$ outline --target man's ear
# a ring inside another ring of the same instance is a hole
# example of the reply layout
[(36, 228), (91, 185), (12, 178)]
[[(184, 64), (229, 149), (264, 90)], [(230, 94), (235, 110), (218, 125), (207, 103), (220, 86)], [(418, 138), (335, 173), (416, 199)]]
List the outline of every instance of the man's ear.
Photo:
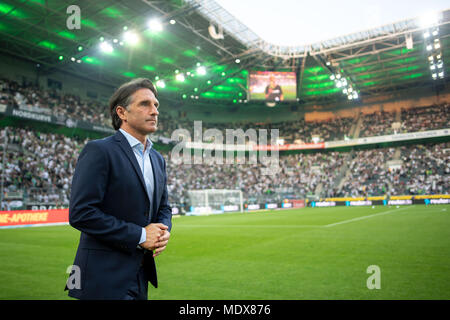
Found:
[(120, 119), (124, 121), (126, 121), (126, 117), (127, 118), (125, 114), (126, 108), (123, 108), (125, 107), (119, 105), (119, 106), (116, 107), (116, 112)]

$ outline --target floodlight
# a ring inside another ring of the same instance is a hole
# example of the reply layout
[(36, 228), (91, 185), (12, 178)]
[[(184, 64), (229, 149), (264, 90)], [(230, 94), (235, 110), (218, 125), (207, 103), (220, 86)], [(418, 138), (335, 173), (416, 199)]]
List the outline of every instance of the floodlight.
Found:
[(74, 62), (77, 60), (73, 57), (71, 57), (71, 61)]
[(132, 46), (136, 45), (139, 41), (139, 37), (138, 36), (135, 32), (131, 31), (128, 31), (124, 33), (123, 36), (125, 43), (126, 43)]
[(440, 18), (437, 12), (429, 12), (419, 18), (419, 26), (423, 28), (425, 28), (433, 25), (438, 23)]
[(438, 73), (439, 78), (442, 78), (440, 79), (444, 78), (444, 71), (442, 71)]
[(441, 48), (440, 47), (440, 43), (438, 42), (437, 42), (434, 44), (434, 48), (437, 49)]
[(61, 61), (64, 59), (64, 56), (61, 55), (57, 58)]
[(79, 59), (75, 62), (80, 63), (81, 63), (81, 60)]
[(424, 38), (429, 38), (430, 37), (430, 33), (428, 31), (424, 32), (424, 36), (423, 34)]
[(83, 46), (79, 45), (77, 48), (77, 49), (79, 52), (83, 51)]
[(335, 80), (335, 76), (333, 73), (330, 77), (330, 80)]
[(431, 51), (432, 49), (432, 45), (427, 45), (426, 49), (427, 51)]
[(434, 60), (434, 59), (433, 55), (432, 55), (428, 57), (428, 59), (430, 62), (431, 64)]
[(172, 19), (168, 22), (173, 25), (174, 24), (176, 23), (176, 20)]
[(184, 82), (185, 80), (185, 78), (184, 74), (180, 73), (179, 72), (176, 76), (176, 80), (180, 82)]
[(347, 86), (347, 84), (348, 84), (346, 79), (345, 78), (341, 80), (343, 86)]
[(432, 76), (432, 77), (435, 81), (437, 77), (437, 73), (433, 73)]
[(437, 36), (439, 33), (439, 29), (437, 28), (434, 30), (433, 30), (432, 34), (433, 36)]
[(203, 66), (199, 66), (197, 69), (197, 74), (200, 75), (205, 75), (206, 73), (206, 68)]
[(153, 31), (159, 32), (163, 30), (163, 26), (161, 22), (157, 19), (153, 19), (148, 22), (148, 27)]
[(358, 99), (358, 94), (355, 90), (353, 93), (353, 99)]
[(100, 47), (101, 51), (107, 53), (112, 53), (114, 49), (113, 48), (111, 44), (105, 41), (103, 42), (101, 42)]
[(352, 100), (353, 98), (353, 96), (352, 95), (348, 95), (348, 100)]
[(340, 73), (339, 75), (338, 73), (336, 76), (336, 79), (340, 79), (341, 77)]
[(166, 86), (164, 81), (163, 80), (159, 80), (156, 82), (156, 86), (160, 88), (165, 88), (165, 86)]
[(235, 61), (235, 63), (239, 64), (240, 63), (240, 59), (237, 58)]

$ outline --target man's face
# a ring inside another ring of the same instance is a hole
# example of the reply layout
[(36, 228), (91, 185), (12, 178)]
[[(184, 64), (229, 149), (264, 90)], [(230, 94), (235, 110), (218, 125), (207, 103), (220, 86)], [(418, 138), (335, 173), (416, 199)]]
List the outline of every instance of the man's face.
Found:
[(146, 88), (141, 88), (133, 94), (131, 103), (122, 113), (123, 117), (121, 117), (122, 121), (122, 126), (124, 129), (128, 129), (141, 135), (146, 135), (155, 132), (157, 129), (157, 123), (159, 112), (158, 113), (159, 102), (152, 91)]

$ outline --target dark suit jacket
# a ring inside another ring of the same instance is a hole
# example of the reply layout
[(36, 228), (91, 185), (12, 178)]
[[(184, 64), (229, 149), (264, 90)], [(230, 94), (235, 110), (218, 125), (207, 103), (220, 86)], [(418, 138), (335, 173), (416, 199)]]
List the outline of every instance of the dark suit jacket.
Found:
[[(140, 265), (144, 260), (144, 269), (148, 280), (157, 288), (157, 278), (155, 264), (152, 253), (137, 249), (143, 227), (151, 223), (163, 223), (171, 229), (171, 219), (172, 213), (168, 201), (165, 159), (152, 148), (150, 155), (154, 178), (154, 190), (153, 199), (149, 200), (145, 187), (145, 183), (138, 163), (131, 147), (123, 134), (119, 130), (115, 135), (99, 140), (89, 141), (79, 156), (72, 182), (69, 216), (70, 225), (82, 232), (74, 264), (80, 268), (81, 278), (81, 289), (69, 289), (69, 296), (81, 299), (122, 299), (136, 277)], [(152, 216), (149, 217), (150, 206), (152, 206)]]

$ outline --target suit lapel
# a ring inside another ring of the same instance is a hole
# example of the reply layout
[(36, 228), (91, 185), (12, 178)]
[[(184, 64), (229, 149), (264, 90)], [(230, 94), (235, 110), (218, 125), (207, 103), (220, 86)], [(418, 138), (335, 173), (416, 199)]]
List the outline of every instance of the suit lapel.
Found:
[(151, 163), (152, 167), (154, 184), (153, 191), (153, 198), (151, 202), (152, 206), (152, 215), (156, 213), (157, 206), (156, 199), (160, 198), (157, 196), (159, 184), (157, 184), (158, 179), (157, 178), (157, 174), (158, 174), (160, 170), (156, 170), (157, 161), (156, 161), (153, 149), (151, 149), (149, 153)]
[(139, 165), (137, 162), (136, 158), (130, 145), (126, 139), (120, 131), (117, 131), (116, 136), (115, 136), (117, 141), (118, 141), (120, 146), (132, 164), (133, 167), (135, 171), (138, 176), (141, 183), (141, 185), (144, 189), (146, 192), (145, 182)]

